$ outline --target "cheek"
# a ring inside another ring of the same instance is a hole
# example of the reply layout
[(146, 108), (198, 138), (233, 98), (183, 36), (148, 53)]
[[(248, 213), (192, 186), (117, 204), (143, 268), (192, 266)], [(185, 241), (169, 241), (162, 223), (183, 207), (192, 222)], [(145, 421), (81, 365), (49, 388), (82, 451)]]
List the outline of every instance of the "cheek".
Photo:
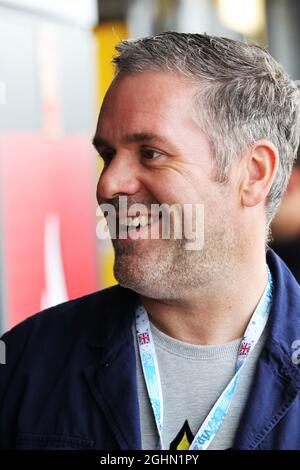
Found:
[(170, 203), (168, 204), (177, 203), (183, 203), (188, 202), (188, 195), (183, 184), (178, 184), (178, 182), (171, 180), (162, 180), (152, 188), (152, 193), (156, 199), (161, 203)]
[(182, 171), (172, 168), (167, 169), (161, 169), (151, 175), (151, 178), (146, 178), (144, 181), (147, 188), (159, 202), (172, 203), (176, 202), (184, 204), (185, 203), (195, 203), (204, 198), (205, 194), (204, 187), (205, 187), (204, 183), (200, 183), (202, 177), (198, 177), (186, 171)]

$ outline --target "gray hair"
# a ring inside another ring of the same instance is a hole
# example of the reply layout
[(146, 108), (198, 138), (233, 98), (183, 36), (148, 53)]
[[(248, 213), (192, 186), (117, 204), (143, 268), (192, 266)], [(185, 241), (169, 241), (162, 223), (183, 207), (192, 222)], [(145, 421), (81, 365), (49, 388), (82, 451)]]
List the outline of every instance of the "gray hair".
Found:
[(119, 55), (113, 58), (117, 74), (121, 72), (130, 73), (142, 72), (147, 70), (179, 72), (200, 85), (196, 96), (197, 112), (199, 124), (209, 137), (216, 161), (214, 178), (222, 184), (228, 181), (233, 162), (240, 156), (243, 149), (250, 147), (259, 139), (267, 139), (275, 145), (279, 154), (279, 168), (268, 197), (266, 213), (268, 226), (275, 214), (287, 185), (299, 142), (299, 92), (296, 85), (290, 78), (281, 65), (275, 61), (267, 51), (259, 46), (205, 34), (189, 34), (173, 32), (165, 32), (152, 37), (123, 41), (115, 47)]

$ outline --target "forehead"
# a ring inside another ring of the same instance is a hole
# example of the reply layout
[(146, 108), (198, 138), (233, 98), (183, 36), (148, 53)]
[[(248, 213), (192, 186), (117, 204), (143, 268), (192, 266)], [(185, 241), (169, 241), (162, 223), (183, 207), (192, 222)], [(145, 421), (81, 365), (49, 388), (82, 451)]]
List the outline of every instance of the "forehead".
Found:
[[(101, 133), (109, 133), (114, 129), (126, 131), (138, 132), (141, 125), (143, 126), (143, 131), (148, 130), (152, 132), (158, 131), (162, 126), (165, 128), (172, 128), (186, 124), (193, 124), (195, 115), (194, 102), (194, 97), (196, 90), (196, 85), (181, 75), (168, 72), (160, 72), (148, 71), (148, 72), (124, 74), (119, 76), (114, 80), (107, 93), (101, 109), (99, 120), (98, 129), (101, 128)], [(149, 130), (144, 127), (149, 125)]]

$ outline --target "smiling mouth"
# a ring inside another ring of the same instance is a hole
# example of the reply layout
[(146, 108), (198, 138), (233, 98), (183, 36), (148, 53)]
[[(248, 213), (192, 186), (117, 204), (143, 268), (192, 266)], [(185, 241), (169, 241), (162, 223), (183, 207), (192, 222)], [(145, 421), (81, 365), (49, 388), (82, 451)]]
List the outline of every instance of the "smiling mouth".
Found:
[(147, 229), (158, 222), (161, 217), (161, 213), (158, 218), (156, 215), (156, 217), (148, 215), (131, 216), (123, 217), (119, 217), (119, 234), (126, 234), (130, 235), (130, 233), (143, 231)]

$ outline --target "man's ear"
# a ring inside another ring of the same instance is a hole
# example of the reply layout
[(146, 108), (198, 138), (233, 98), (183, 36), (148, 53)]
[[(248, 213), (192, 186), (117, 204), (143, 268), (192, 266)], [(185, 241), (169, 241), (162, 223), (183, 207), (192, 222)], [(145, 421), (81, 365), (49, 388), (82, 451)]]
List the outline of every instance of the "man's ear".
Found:
[(271, 187), (277, 172), (279, 159), (276, 147), (270, 142), (266, 140), (259, 140), (252, 146), (247, 151), (241, 162), (243, 167), (241, 174), (240, 185), (240, 193), (242, 206), (252, 207), (260, 203), (266, 199)]

